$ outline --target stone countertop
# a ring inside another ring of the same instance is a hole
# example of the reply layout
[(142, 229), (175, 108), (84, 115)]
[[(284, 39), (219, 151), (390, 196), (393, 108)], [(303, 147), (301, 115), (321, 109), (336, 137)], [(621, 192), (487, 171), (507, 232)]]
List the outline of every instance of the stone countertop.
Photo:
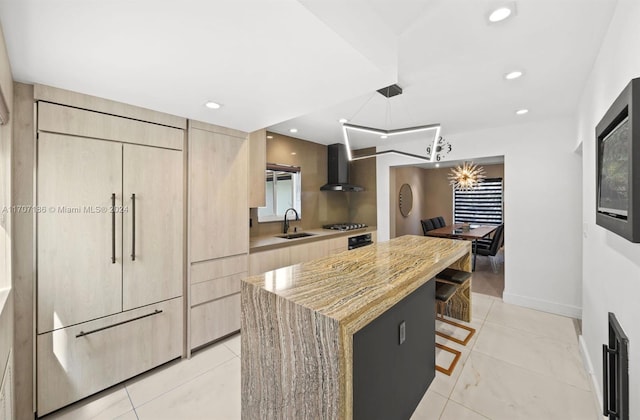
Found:
[[(376, 230), (376, 226), (369, 226), (364, 228), (344, 231), (318, 228), (316, 229), (298, 230), (298, 233), (304, 232), (313, 234), (313, 236), (291, 239), (280, 238), (275, 235), (268, 235), (250, 238), (250, 253), (252, 253), (306, 243), (334, 238), (351, 236), (371, 232)], [(289, 233), (294, 233), (291, 228)]]
[[(355, 323), (362, 327), (433, 277), (439, 272), (465, 257), (470, 258), (471, 242), (419, 236), (407, 235), (384, 242), (337, 254), (308, 262), (279, 269), (247, 278), (244, 281), (281, 297), (288, 301), (307, 308), (338, 321), (355, 322), (357, 318), (365, 318)], [(350, 330), (357, 331), (358, 327), (354, 325)]]

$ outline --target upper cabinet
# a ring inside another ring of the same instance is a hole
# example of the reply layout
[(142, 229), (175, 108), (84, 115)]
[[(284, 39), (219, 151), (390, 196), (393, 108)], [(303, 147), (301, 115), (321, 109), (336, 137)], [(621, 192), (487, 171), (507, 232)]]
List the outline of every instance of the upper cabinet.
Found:
[(245, 133), (201, 123), (190, 121), (189, 131), (190, 233), (190, 262), (194, 263), (217, 258), (248, 253), (249, 233), (249, 218), (247, 184), (248, 161), (247, 140)]
[(249, 134), (249, 208), (263, 207), (266, 205), (265, 186), (266, 150), (266, 149), (266, 130), (264, 129)]

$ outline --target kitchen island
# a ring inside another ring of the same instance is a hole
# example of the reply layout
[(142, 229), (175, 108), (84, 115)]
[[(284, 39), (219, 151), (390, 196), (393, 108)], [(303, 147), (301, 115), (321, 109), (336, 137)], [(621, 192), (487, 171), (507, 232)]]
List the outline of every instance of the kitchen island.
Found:
[[(358, 354), (375, 352), (377, 346), (354, 346), (359, 333), (381, 321), (388, 322), (388, 314), (407, 312), (411, 314), (428, 309), (414, 320), (407, 321), (406, 346), (402, 347), (405, 321), (401, 322), (398, 349), (414, 347), (413, 331), (434, 342), (433, 277), (447, 266), (471, 272), (471, 248), (468, 242), (417, 236), (403, 236), (389, 241), (257, 275), (243, 280), (241, 288), (242, 314), (242, 419), (278, 419), (287, 418), (304, 419), (354, 419), (354, 382), (363, 383), (354, 374), (354, 366), (359, 366)], [(427, 387), (433, 377), (433, 347), (430, 355), (423, 356), (431, 376), (422, 381)], [(415, 305), (419, 296), (425, 305)], [(395, 331), (391, 341), (398, 341)], [(388, 362), (395, 363), (393, 356)]]

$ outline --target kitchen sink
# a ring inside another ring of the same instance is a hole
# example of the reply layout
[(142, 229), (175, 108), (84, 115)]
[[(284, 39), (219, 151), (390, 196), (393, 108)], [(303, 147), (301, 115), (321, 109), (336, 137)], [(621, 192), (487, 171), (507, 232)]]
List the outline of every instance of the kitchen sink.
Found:
[(314, 236), (315, 234), (304, 232), (300, 232), (296, 233), (292, 233), (288, 234), (278, 235), (275, 237), (286, 239), (293, 239)]

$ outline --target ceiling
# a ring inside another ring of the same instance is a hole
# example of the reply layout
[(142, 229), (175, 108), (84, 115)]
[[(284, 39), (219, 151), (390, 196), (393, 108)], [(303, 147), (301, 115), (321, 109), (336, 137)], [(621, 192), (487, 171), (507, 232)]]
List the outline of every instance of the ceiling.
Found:
[[(325, 144), (343, 141), (338, 118), (348, 118), (351, 123), (386, 129), (441, 123), (443, 135), (573, 114), (615, 7), (616, 0), (516, 0), (517, 15), (497, 24), (488, 24), (487, 14), (502, 1), (484, 0), (149, 0), (0, 0), (0, 16), (15, 81), (50, 85), (246, 131), (268, 127), (270, 131)], [(374, 91), (396, 82), (404, 89), (404, 94), (387, 99)], [(521, 79), (506, 81), (503, 75), (516, 68), (526, 73)], [(353, 147), (377, 146), (380, 139), (374, 136)], [(224, 105), (216, 111), (203, 106), (209, 99)], [(522, 117), (514, 114), (521, 107), (531, 111)], [(288, 133), (295, 126), (297, 134)]]

